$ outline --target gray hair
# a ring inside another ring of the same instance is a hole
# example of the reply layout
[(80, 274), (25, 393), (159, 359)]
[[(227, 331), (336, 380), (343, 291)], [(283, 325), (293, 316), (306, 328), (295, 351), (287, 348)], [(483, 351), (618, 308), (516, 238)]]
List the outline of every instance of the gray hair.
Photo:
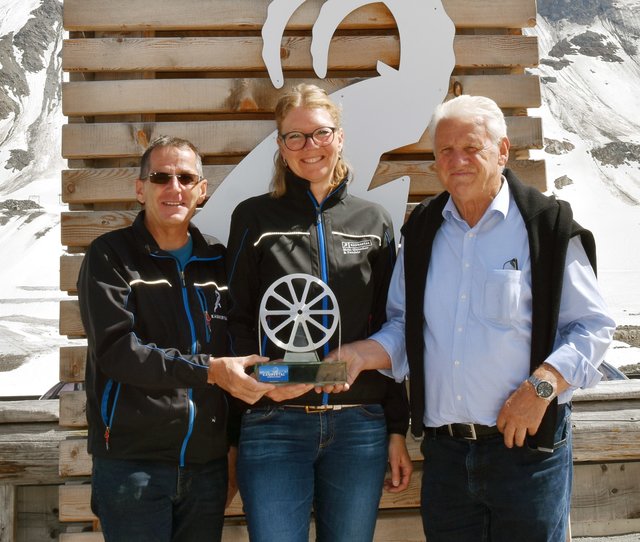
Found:
[(431, 139), (435, 142), (435, 135), (437, 127), (440, 121), (446, 119), (464, 119), (471, 120), (479, 118), (485, 127), (489, 136), (498, 145), (502, 139), (507, 136), (507, 129), (504, 114), (495, 101), (489, 98), (481, 96), (477, 96), (461, 95), (439, 105), (434, 112), (428, 128)]
[(143, 180), (148, 178), (150, 171), (150, 159), (152, 151), (157, 148), (164, 147), (168, 147), (177, 148), (183, 150), (189, 149), (194, 152), (196, 159), (196, 170), (198, 175), (202, 178), (204, 177), (203, 172), (202, 158), (200, 153), (196, 146), (186, 139), (172, 136), (162, 135), (153, 140), (146, 149), (141, 158), (139, 179)]

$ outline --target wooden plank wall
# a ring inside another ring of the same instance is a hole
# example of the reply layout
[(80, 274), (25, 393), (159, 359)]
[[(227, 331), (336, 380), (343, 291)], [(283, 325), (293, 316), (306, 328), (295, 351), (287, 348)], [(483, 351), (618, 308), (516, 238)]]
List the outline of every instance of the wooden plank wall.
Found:
[[(60, 334), (76, 338), (84, 336), (76, 299), (76, 278), (85, 247), (99, 234), (130, 224), (138, 209), (133, 189), (139, 158), (147, 144), (158, 134), (183, 135), (202, 150), (210, 194), (249, 151), (274, 129), (273, 109), (280, 93), (272, 87), (261, 57), (261, 29), (267, 14), (268, 0), (136, 0), (64, 0), (64, 27), (70, 34), (63, 46), (63, 70), (68, 74), (62, 88), (63, 110), (68, 119), (62, 133), (62, 153), (69, 163), (61, 178), (63, 199), (70, 209), (61, 216), (63, 254), (60, 264), (60, 288), (71, 296), (60, 304)], [(546, 190), (545, 162), (530, 160), (529, 150), (542, 148), (541, 120), (527, 115), (527, 109), (541, 105), (539, 78), (525, 71), (538, 63), (537, 38), (523, 35), (522, 29), (536, 25), (536, 0), (444, 0), (443, 5), (456, 26), (455, 48), (456, 66), (450, 81), (449, 96), (465, 93), (492, 97), (506, 113), (513, 150), (510, 166), (529, 184)], [(311, 29), (323, 1), (308, 0), (294, 13), (285, 30), (281, 51), (286, 87), (309, 80), (333, 92), (363, 78), (374, 77), (378, 59), (397, 67), (401, 48), (395, 22), (382, 2), (366, 5), (348, 15), (332, 40), (327, 78), (319, 81), (313, 72), (310, 53)], [(411, 175), (410, 204), (442, 190), (430, 167), (434, 158), (427, 134), (417, 142), (382, 156), (373, 184), (378, 185), (405, 174)], [(413, 485), (404, 495), (384, 497), (377, 540), (420, 540), (420, 526), (415, 512), (419, 497), (418, 485), (420, 465), (417, 461)], [(60, 517), (65, 521), (87, 521), (90, 485), (74, 483), (60, 487)], [(70, 440), (60, 445), (61, 476), (88, 476), (89, 461), (83, 440)], [(60, 372), (62, 381), (83, 380), (85, 347), (73, 346), (60, 350)], [(77, 429), (85, 426), (83, 392), (64, 395), (60, 402), (60, 424)], [(411, 509), (409, 534), (398, 534), (397, 514)], [(238, 499), (229, 510), (230, 517), (242, 514)], [(84, 535), (64, 535), (61, 540), (80, 540)], [(424, 54), (439, 54), (436, 46)]]

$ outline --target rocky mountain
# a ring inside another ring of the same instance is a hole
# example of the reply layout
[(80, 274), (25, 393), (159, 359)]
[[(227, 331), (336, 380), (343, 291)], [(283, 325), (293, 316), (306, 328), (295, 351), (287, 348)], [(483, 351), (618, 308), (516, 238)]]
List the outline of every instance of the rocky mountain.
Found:
[[(538, 0), (538, 25), (534, 31), (539, 38), (541, 59), (539, 70), (543, 86), (544, 102), (559, 125), (588, 144), (590, 157), (596, 161), (603, 182), (622, 200), (634, 205), (640, 203), (640, 122), (637, 94), (640, 89), (640, 2), (636, 0)], [(547, 150), (550, 154), (572, 152), (570, 146), (550, 141)]]
[(61, 64), (60, 53), (62, 41), (62, 4), (59, 0), (21, 1), (1, 0), (0, 5), (0, 15), (3, 20), (0, 38), (0, 63), (2, 67), (0, 74), (0, 143), (0, 196), (8, 195), (36, 180), (53, 167), (61, 165), (59, 148), (61, 113)]
[[(543, 116), (546, 149), (531, 154), (546, 161), (550, 191), (571, 202), (578, 220), (595, 232), (599, 250), (599, 274), (604, 293), (631, 343), (638, 340), (637, 327), (640, 319), (640, 177), (640, 0), (538, 0), (538, 25), (526, 31), (539, 37), (541, 64), (531, 72), (541, 75), (543, 106), (529, 114)], [(58, 289), (58, 264), (60, 252), (59, 214), (64, 208), (59, 201), (60, 171), (65, 165), (60, 156), (60, 126), (65, 122), (61, 110), (61, 82), (62, 2), (58, 0), (0, 0), (0, 242), (4, 256), (0, 271), (0, 395), (38, 394), (57, 381), (58, 346), (64, 342), (57, 332), (58, 302), (63, 295)], [(638, 361), (638, 348), (627, 353), (630, 363)]]
[(61, 78), (62, 4), (59, 0), (0, 0), (0, 243), (4, 258), (0, 268), (0, 395), (31, 395), (41, 393), (58, 380), (57, 348), (67, 341), (58, 335), (58, 303), (62, 295), (59, 290), (58, 265), (60, 253), (60, 171), (64, 165), (60, 152), (60, 128), (63, 123), (60, 82)]

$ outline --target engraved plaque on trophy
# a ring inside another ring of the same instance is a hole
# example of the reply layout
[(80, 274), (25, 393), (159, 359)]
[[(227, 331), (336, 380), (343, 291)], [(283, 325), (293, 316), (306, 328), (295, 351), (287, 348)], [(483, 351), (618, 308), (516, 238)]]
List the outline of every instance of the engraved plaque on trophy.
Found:
[(322, 362), (315, 351), (328, 342), (337, 330), (340, 336), (340, 315), (337, 301), (331, 289), (321, 280), (311, 275), (300, 273), (288, 275), (277, 280), (266, 290), (261, 302), (259, 312), (259, 327), (271, 342), (285, 351), (284, 359), (256, 364), (255, 373), (259, 381), (277, 384), (297, 383), (318, 384), (341, 384), (347, 381), (346, 363), (342, 361)]

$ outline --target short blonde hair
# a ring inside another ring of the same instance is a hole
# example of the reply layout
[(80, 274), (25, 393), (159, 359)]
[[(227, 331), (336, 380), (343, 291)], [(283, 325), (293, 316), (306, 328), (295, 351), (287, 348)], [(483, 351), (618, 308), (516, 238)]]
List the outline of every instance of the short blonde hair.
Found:
[[(282, 123), (291, 110), (298, 107), (303, 107), (313, 109), (325, 109), (330, 115), (336, 128), (341, 128), (341, 110), (330, 98), (324, 89), (312, 84), (299, 84), (291, 89), (279, 99), (275, 109), (275, 118), (278, 134), (281, 134)], [(272, 196), (276, 198), (282, 197), (286, 191), (285, 177), (287, 168), (278, 149), (274, 157), (274, 172), (271, 184)], [(349, 175), (349, 165), (341, 158), (337, 164), (333, 173), (332, 187), (338, 186), (343, 179)]]

